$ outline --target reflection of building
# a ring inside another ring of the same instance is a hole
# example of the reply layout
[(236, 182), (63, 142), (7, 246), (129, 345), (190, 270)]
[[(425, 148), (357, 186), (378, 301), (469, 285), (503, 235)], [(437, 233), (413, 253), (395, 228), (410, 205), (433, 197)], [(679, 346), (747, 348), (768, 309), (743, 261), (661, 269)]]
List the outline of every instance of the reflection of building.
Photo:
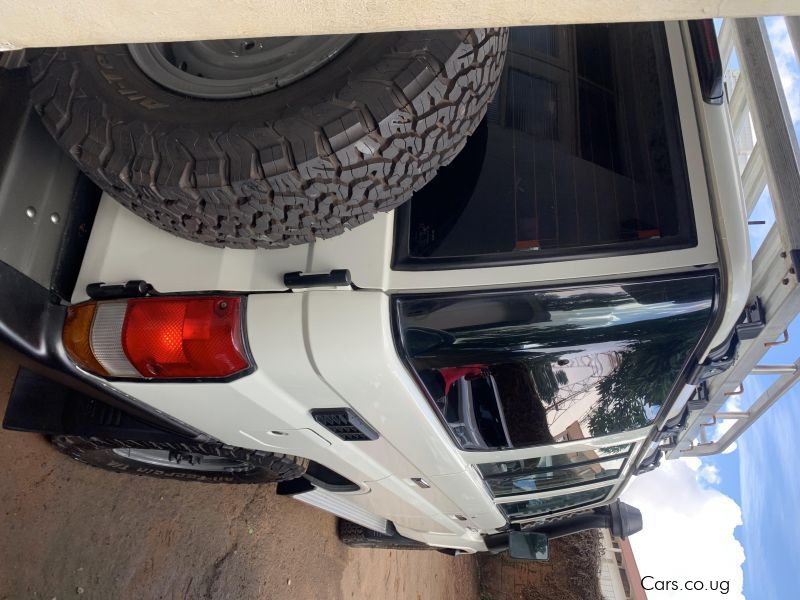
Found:
[(555, 443), (566, 441), (584, 439), (586, 436), (582, 429), (579, 421), (574, 421), (559, 435), (554, 438)]
[(641, 578), (630, 543), (627, 539), (623, 540), (612, 536), (607, 529), (600, 530), (602, 543), (604, 551), (600, 564), (600, 571), (599, 575), (601, 592), (605, 600), (646, 600), (646, 594), (641, 585)]
[[(560, 442), (568, 427), (574, 427), (580, 422), (585, 422), (592, 408), (597, 404), (599, 397), (596, 387), (599, 382), (613, 372), (620, 364), (619, 352), (612, 350), (593, 352), (591, 348), (580, 354), (569, 355), (565, 357), (566, 364), (552, 365), (557, 378), (560, 371), (566, 383), (560, 385), (551, 404), (547, 410), (548, 423), (551, 431)], [(565, 439), (581, 439), (590, 436), (588, 430), (582, 433)]]

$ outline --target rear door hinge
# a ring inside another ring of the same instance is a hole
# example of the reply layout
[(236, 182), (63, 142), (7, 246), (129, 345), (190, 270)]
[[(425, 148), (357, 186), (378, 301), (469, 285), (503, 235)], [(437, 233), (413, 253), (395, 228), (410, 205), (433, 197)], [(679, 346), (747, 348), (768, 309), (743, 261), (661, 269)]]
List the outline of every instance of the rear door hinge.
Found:
[(106, 284), (102, 282), (88, 284), (86, 287), (86, 293), (92, 300), (106, 300), (132, 298), (159, 295), (152, 285), (143, 280), (132, 280), (122, 284)]
[(292, 272), (284, 274), (283, 280), (286, 287), (293, 291), (311, 288), (352, 288), (352, 281), (349, 269), (335, 269), (328, 273), (312, 274), (304, 274), (300, 271)]

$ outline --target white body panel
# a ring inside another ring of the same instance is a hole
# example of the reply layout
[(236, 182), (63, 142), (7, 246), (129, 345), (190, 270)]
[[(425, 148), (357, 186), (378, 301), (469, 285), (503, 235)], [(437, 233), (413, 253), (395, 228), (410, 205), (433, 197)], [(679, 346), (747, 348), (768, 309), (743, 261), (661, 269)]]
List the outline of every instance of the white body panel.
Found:
[(119, 204), (107, 195), (103, 193), (72, 301), (77, 302), (87, 299), (85, 292), (86, 285), (93, 282), (111, 283), (146, 278), (157, 290), (174, 291), (222, 290), (243, 291), (278, 291), (286, 289), (283, 283), (283, 273), (306, 270), (309, 253), (309, 246), (299, 246), (273, 251), (220, 248), (207, 246), (176, 237), (151, 225)]
[[(417, 540), (434, 533), (437, 545), (477, 550), (475, 535), (467, 527), (489, 532), (506, 523), (489, 497), (477, 486), (469, 465), (453, 445), (423, 395), (400, 362), (390, 340), (389, 298), (381, 292), (313, 291), (302, 293), (250, 295), (247, 310), (249, 344), (258, 369), (247, 377), (225, 384), (115, 382), (114, 386), (160, 411), (166, 412), (231, 445), (299, 455), (319, 462), (363, 486), (361, 491), (347, 495), (354, 504), (392, 521)], [(344, 442), (312, 420), (310, 409), (351, 406), (382, 434), (378, 441)], [(422, 477), (432, 485), (429, 489), (419, 488), (410, 477)], [(447, 487), (437, 485), (437, 476), (447, 475)], [(353, 368), (367, 376), (355, 378)], [(465, 516), (466, 520), (455, 519), (454, 514)]]
[[(705, 164), (705, 168), (715, 219), (719, 258), (727, 273), (724, 303), (726, 307), (726, 312), (709, 346), (710, 350), (723, 343), (749, 300), (752, 280), (752, 263), (750, 253), (750, 243), (747, 219), (742, 217), (748, 215), (743, 187), (737, 163), (733, 132), (728, 111), (725, 105), (710, 105), (702, 101), (696, 82), (696, 67), (693, 62), (689, 61), (693, 94)], [(685, 52), (690, 52), (688, 32), (684, 36)]]
[[(392, 291), (490, 288), (651, 275), (717, 264), (717, 235), (723, 248), (722, 259), (733, 269), (746, 248), (746, 227), (742, 228), (741, 188), (729, 182), (728, 171), (735, 169), (729, 128), (717, 111), (693, 102), (689, 72), (679, 24), (666, 24), (685, 147), (698, 245), (680, 250), (500, 267), (435, 271), (392, 271), (390, 267), (394, 228), (393, 214), (381, 214), (365, 225), (336, 238), (284, 250), (237, 250), (212, 248), (185, 241), (154, 228), (104, 195), (72, 300), (84, 300), (86, 283), (144, 279), (161, 291), (226, 290), (248, 292), (246, 322), (250, 346), (257, 368), (252, 374), (229, 383), (181, 383), (113, 382), (118, 389), (230, 445), (299, 455), (322, 464), (357, 483), (361, 490), (340, 495), (356, 507), (393, 522), (401, 534), (434, 545), (473, 551), (486, 549), (480, 534), (494, 532), (507, 522), (473, 465), (595, 449), (602, 443), (589, 439), (564, 442), (558, 445), (485, 452), (459, 451), (431, 405), (397, 355), (391, 329), (391, 295)], [(345, 442), (314, 421), (310, 409), (354, 408), (381, 436), (375, 441)], [(321, 272), (349, 268), (359, 289), (286, 292), (282, 275), (290, 271)], [(633, 443), (636, 454), (650, 429), (604, 437), (602, 445)], [(728, 322), (738, 317), (746, 295), (740, 286), (727, 288)], [(632, 467), (630, 459), (616, 481), (582, 485), (581, 490), (612, 485), (614, 491), (601, 504), (618, 495)], [(714, 144), (713, 165), (720, 172), (706, 180), (703, 149)], [(496, 500), (500, 504), (527, 499), (530, 495)], [(431, 488), (420, 488), (411, 478), (423, 478)]]

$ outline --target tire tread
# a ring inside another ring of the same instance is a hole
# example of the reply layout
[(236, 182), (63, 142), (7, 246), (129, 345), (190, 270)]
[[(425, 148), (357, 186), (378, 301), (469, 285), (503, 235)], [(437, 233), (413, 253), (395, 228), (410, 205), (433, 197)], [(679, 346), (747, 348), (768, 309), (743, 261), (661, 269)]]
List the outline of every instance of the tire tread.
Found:
[(499, 83), (507, 43), (508, 29), (486, 29), (451, 32), (411, 32), (328, 98), (291, 116), (256, 125), (239, 121), (213, 130), (190, 130), (184, 126), (122, 118), (103, 95), (85, 87), (81, 72), (89, 68), (82, 53), (74, 49), (47, 49), (31, 63), (32, 99), (47, 128), (96, 183), (136, 214), (170, 233), (209, 245), (242, 248), (275, 248), (328, 238), (370, 220), (375, 213), (391, 210), (408, 199), (454, 158), (483, 117)]
[(219, 443), (202, 443), (179, 441), (164, 442), (60, 435), (51, 437), (51, 442), (56, 449), (82, 463), (108, 470), (143, 476), (166, 477), (149, 473), (142, 473), (116, 469), (105, 461), (97, 458), (95, 451), (103, 451), (119, 448), (153, 449), (190, 452), (227, 457), (251, 463), (260, 468), (259, 476), (254, 478), (240, 477), (232, 477), (230, 481), (225, 481), (197, 476), (192, 480), (208, 482), (245, 483), (262, 483), (270, 481), (281, 481), (295, 479), (303, 475), (308, 467), (309, 461), (303, 458), (286, 454), (267, 452), (231, 446)]

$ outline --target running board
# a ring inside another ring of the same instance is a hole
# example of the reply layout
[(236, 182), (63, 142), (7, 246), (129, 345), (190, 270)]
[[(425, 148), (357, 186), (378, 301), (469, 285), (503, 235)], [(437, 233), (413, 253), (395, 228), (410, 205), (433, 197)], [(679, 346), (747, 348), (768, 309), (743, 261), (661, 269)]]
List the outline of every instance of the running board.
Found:
[(331, 492), (315, 487), (307, 491), (293, 493), (279, 483), (278, 493), (282, 495), (289, 495), (295, 499), (333, 514), (343, 519), (389, 536), (393, 530), (389, 521), (358, 506), (340, 493)]

